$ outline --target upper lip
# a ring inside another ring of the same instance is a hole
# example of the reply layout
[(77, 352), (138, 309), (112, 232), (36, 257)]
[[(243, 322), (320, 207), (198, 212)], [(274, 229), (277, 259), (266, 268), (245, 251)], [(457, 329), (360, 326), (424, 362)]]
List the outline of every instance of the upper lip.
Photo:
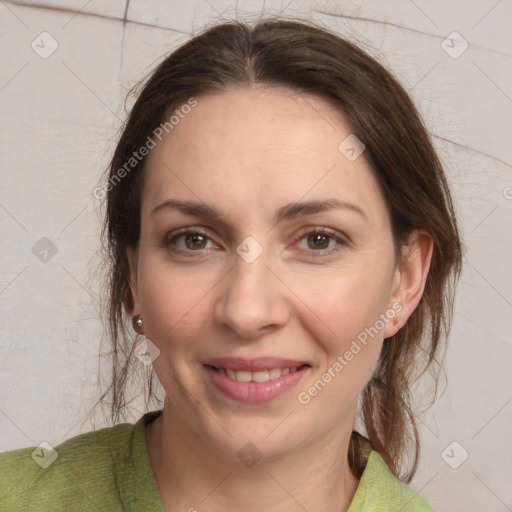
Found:
[(205, 365), (237, 371), (255, 371), (269, 369), (276, 369), (297, 368), (306, 365), (310, 366), (307, 362), (275, 357), (263, 357), (250, 359), (239, 357), (220, 357), (208, 359), (202, 362)]

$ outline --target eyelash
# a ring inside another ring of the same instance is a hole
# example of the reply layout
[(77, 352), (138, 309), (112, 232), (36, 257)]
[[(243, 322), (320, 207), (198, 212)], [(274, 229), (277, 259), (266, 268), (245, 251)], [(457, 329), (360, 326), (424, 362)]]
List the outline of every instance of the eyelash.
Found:
[[(300, 241), (310, 235), (320, 234), (326, 236), (331, 239), (336, 241), (338, 245), (334, 248), (329, 249), (309, 250), (309, 252), (315, 257), (329, 255), (340, 250), (342, 246), (346, 246), (348, 243), (345, 239), (329, 228), (321, 227), (316, 227), (312, 229), (309, 227), (301, 228), (299, 240)], [(168, 247), (172, 245), (181, 237), (187, 235), (201, 235), (208, 239), (208, 241), (212, 241), (208, 233), (200, 228), (194, 227), (193, 228), (187, 227), (171, 232), (164, 237), (163, 244), (164, 247)], [(185, 250), (174, 247), (172, 250), (175, 252), (190, 255), (196, 252), (198, 256), (202, 254), (205, 249), (191, 250)]]

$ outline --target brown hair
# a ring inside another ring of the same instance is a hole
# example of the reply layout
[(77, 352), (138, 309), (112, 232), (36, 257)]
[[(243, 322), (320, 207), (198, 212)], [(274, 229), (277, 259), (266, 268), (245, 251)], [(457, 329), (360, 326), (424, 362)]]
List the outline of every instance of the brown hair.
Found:
[[(438, 368), (442, 343), (447, 337), (452, 314), (454, 289), (461, 268), (461, 246), (451, 198), (442, 167), (414, 105), (402, 87), (385, 68), (353, 44), (309, 22), (266, 20), (252, 26), (239, 22), (224, 23), (213, 27), (192, 39), (165, 58), (149, 77), (141, 91), (124, 126), (109, 168), (103, 237), (106, 265), (109, 271), (107, 320), (112, 346), (112, 382), (99, 401), (112, 392), (111, 417), (115, 423), (126, 406), (124, 402), (127, 376), (142, 365), (134, 359), (134, 338), (129, 317), (133, 310), (126, 250), (128, 246), (137, 246), (140, 232), (140, 203), (145, 157), (136, 163), (119, 179), (119, 171), (145, 143), (159, 125), (167, 120), (174, 110), (203, 94), (233, 86), (284, 86), (303, 93), (313, 94), (331, 103), (350, 120), (353, 131), (366, 147), (365, 153), (378, 180), (390, 211), (394, 240), (398, 250), (403, 246), (414, 229), (425, 229), (433, 238), (433, 256), (423, 296), (418, 306), (400, 332), (385, 341), (377, 369), (361, 395), (361, 416), (371, 448), (379, 452), (394, 474), (408, 483), (416, 470), (419, 451), (419, 438), (411, 401), (411, 386), (424, 370)], [(364, 468), (364, 438), (354, 431), (349, 452), (350, 466), (355, 475), (360, 476)], [(147, 397), (152, 400), (154, 370), (146, 368)], [(406, 457), (412, 454), (412, 463), (406, 468)], [(433, 371), (437, 383), (438, 372)]]

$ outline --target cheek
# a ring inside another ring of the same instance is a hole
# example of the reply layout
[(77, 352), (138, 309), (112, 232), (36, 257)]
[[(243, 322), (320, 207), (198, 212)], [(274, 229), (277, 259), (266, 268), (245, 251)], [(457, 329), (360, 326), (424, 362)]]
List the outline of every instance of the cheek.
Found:
[(337, 277), (332, 274), (319, 281), (302, 284), (298, 293), (308, 307), (302, 307), (302, 324), (306, 326), (323, 356), (319, 361), (320, 365), (318, 373), (321, 381), (312, 392), (313, 394), (325, 386), (326, 392), (321, 391), (324, 399), (329, 401), (329, 395), (335, 401), (342, 403), (353, 403), (370, 378), (377, 364), (383, 343), (383, 321), (380, 317), (385, 310), (389, 297), (389, 283), (383, 273), (365, 271)]
[(317, 317), (317, 324), (323, 325), (323, 329), (318, 331), (318, 339), (323, 339), (330, 347), (329, 353), (333, 350), (342, 350), (347, 343), (375, 324), (379, 317), (383, 313), (389, 299), (389, 284), (383, 275), (372, 275), (364, 270), (359, 273), (355, 271), (337, 276), (334, 272), (315, 282), (302, 283), (297, 291), (311, 311), (309, 315)]
[(198, 340), (198, 333), (204, 323), (209, 293), (215, 285), (216, 280), (206, 272), (192, 272), (173, 268), (160, 262), (155, 258), (148, 257), (140, 267), (140, 279), (141, 285), (140, 294), (141, 308), (146, 327), (145, 331), (146, 337), (150, 339), (159, 347), (165, 346), (167, 350), (177, 349), (180, 345), (184, 346)]

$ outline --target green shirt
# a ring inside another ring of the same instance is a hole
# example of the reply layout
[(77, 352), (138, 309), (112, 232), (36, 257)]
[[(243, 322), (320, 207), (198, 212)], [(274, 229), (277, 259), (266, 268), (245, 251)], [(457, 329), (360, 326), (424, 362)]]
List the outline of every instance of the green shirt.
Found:
[[(144, 426), (159, 416), (162, 411), (153, 411), (145, 414), (134, 424), (125, 423), (76, 436), (51, 449), (26, 448), (0, 453), (0, 511), (53, 511), (85, 511), (90, 512), (109, 511), (165, 512), (153, 475), (144, 439)], [(369, 450), (368, 460), (351, 505), (348, 512), (433, 512), (432, 508), (415, 492), (395, 478), (377, 452)]]

